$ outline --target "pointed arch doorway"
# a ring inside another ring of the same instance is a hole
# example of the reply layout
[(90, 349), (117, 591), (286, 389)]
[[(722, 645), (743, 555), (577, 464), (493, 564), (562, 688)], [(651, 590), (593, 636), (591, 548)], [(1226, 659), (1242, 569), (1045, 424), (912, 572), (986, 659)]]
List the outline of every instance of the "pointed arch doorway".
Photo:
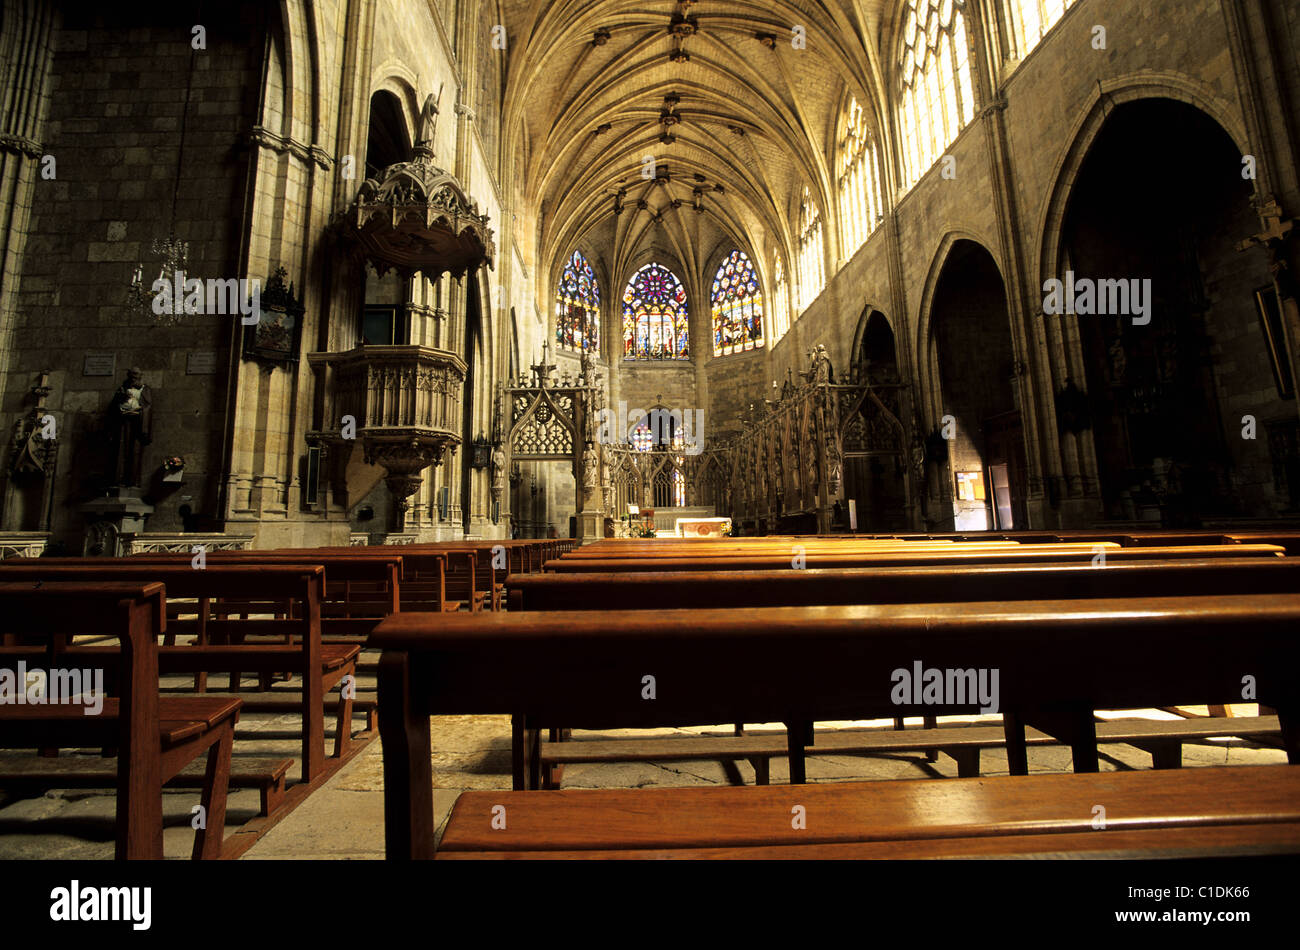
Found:
[(1027, 516), (1028, 471), (1005, 284), (993, 256), (975, 240), (960, 239), (951, 246), (936, 282), (931, 305), (928, 367), (937, 376), (939, 397), (927, 446), (930, 472), (940, 478), (929, 499), (942, 502), (928, 506), (927, 520), (935, 529), (1003, 531), (1030, 527)]

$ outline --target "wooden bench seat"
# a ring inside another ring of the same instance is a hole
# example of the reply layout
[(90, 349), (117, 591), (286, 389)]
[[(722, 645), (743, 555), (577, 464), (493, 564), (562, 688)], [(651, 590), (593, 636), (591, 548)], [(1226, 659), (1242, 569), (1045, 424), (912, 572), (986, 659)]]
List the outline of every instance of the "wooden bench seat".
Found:
[[(1007, 776), (991, 779), (908, 780), (797, 786), (555, 791), (540, 793), (466, 791), (457, 799), (440, 845), (439, 857), (629, 858), (633, 857), (758, 858), (892, 858), (1105, 853), (1128, 857), (1240, 854), (1300, 852), (1300, 770), (1291, 765), (1063, 775)], [(796, 829), (791, 811), (802, 806), (807, 826)], [(1105, 810), (1105, 829), (1094, 828), (1099, 803)], [(504, 807), (505, 827), (493, 821)]]
[(741, 860), (752, 861), (785, 860), (815, 861), (854, 860), (1015, 859), (1106, 859), (1129, 860), (1260, 857), (1293, 854), (1300, 850), (1300, 823), (1266, 823), (1262, 824), (1180, 827), (1174, 835), (1166, 827), (1133, 831), (1086, 832), (1046, 835), (1039, 834), (800, 845), (705, 848), (557, 851), (468, 851), (438, 852), (438, 860)]
[(1108, 560), (1104, 567), (1093, 567), (1090, 561), (1070, 564), (971, 565), (957, 572), (943, 565), (766, 571), (716, 571), (712, 569), (672, 572), (557, 573), (513, 576), (508, 579), (510, 610), (597, 610), (660, 606), (667, 597), (678, 608), (834, 604), (901, 603), (910, 601), (1039, 599), (1096, 596), (1158, 596), (1182, 593), (1257, 593), (1300, 589), (1300, 559), (1250, 558), (1172, 558), (1165, 560)]
[[(168, 621), (169, 638), (192, 636), (194, 642), (155, 648), (160, 673), (195, 673), (195, 689), (206, 690), (208, 674), (230, 673), (232, 689), (237, 689), (241, 673), (260, 674), (264, 685), (277, 673), (295, 673), (305, 683), (300, 707), (303, 732), (302, 779), (310, 781), (325, 769), (323, 716), (326, 694), (354, 673), (361, 646), (355, 643), (323, 643), (320, 604), (326, 576), (323, 566), (228, 558), (214, 559), (205, 570), (193, 570), (188, 560), (164, 559), (41, 559), (36, 562), (6, 562), (0, 565), (0, 580), (47, 581), (53, 579), (162, 581), (171, 597), (193, 598), (195, 618)], [(225, 597), (242, 601), (285, 601), (292, 616), (280, 618), (213, 619)], [(337, 712), (333, 758), (346, 756), (351, 730), (351, 695), (342, 699)], [(76, 645), (62, 647), (70, 658), (93, 656), (110, 648)]]
[[(669, 600), (677, 608), (703, 608), (1002, 601), (1106, 597), (1273, 593), (1300, 590), (1300, 559), (1236, 558), (1110, 561), (1102, 568), (1088, 562), (1071, 564), (979, 565), (956, 571), (940, 566), (764, 571), (706, 571), (572, 574), (556, 573), (511, 578), (510, 609), (516, 611), (651, 609)], [(578, 753), (542, 755), (541, 781), (547, 788), (559, 783), (557, 772)], [(1028, 768), (1019, 748), (1012, 751), (1012, 770), (1022, 775)], [(648, 750), (633, 760), (652, 760), (649, 749), (632, 739), (621, 742)], [(915, 748), (910, 737), (898, 737), (904, 748)], [(757, 754), (733, 757), (760, 761)]]
[[(790, 805), (803, 803), (814, 816), (832, 799), (802, 797), (808, 786), (672, 790), (645, 800), (646, 789), (617, 792), (494, 792), (458, 805), (448, 832), (450, 850), (624, 851), (630, 849), (723, 848), (1089, 831), (1099, 800), (1116, 830), (1166, 829), (1169, 847), (1186, 847), (1199, 827), (1297, 822), (1299, 772), (1287, 767), (1098, 773), (1094, 709), (1151, 707), (1177, 694), (1215, 703), (1240, 696), (1242, 669), (1257, 677), (1258, 699), (1275, 707), (1289, 762), (1300, 763), (1300, 733), (1294, 721), (1300, 699), (1300, 595), (1289, 594), (790, 608), (501, 613), (474, 618), (455, 615), (394, 615), (378, 626), (369, 643), (383, 650), (378, 677), (384, 764), (386, 850), (391, 859), (434, 856), (430, 715), (514, 712), (522, 729), (663, 727), (741, 721), (786, 723), (792, 780), (806, 753), (802, 739), (810, 722), (974, 711), (954, 695), (923, 705), (893, 699), (891, 671), (922, 659), (928, 668), (998, 670), (1008, 731), (1030, 726), (1071, 745), (1077, 770), (1093, 775), (1025, 776), (912, 783), (916, 791), (882, 804), (880, 789), (901, 783), (869, 782), (815, 838), (790, 836)], [(491, 798), (505, 807), (512, 836), (490, 837), (491, 820), (479, 821), (482, 808)], [(538, 748), (526, 742), (514, 769), (536, 773)], [(696, 799), (678, 811), (681, 792), (723, 794)], [(769, 827), (769, 807), (779, 800), (780, 827)], [(535, 813), (529, 796), (547, 799)]]
[[(783, 732), (748, 732), (742, 736), (686, 736), (635, 740), (617, 739), (581, 739), (563, 742), (542, 742), (539, 752), (543, 776), (548, 773), (547, 766), (583, 763), (619, 763), (641, 761), (747, 761), (755, 768), (757, 785), (769, 784), (770, 760), (788, 755), (787, 734)], [(805, 746), (806, 756), (865, 755), (938, 750), (957, 762), (959, 777), (979, 776), (981, 750), (1004, 747), (1005, 737), (1002, 726), (948, 726), (901, 731), (880, 729), (846, 729), (817, 732), (814, 745)], [(1153, 768), (1180, 768), (1183, 743), (1221, 737), (1252, 739), (1280, 736), (1280, 724), (1276, 716), (1181, 720), (1154, 720), (1128, 719), (1100, 721), (1095, 726), (1098, 744), (1117, 743), (1132, 745), (1152, 754)], [(1026, 744), (1032, 746), (1055, 744), (1057, 739), (1036, 729), (1026, 729)]]
[(87, 716), (84, 704), (0, 705), (0, 746), (21, 749), (112, 747), (117, 750), (116, 779), (117, 799), (115, 855), (120, 859), (159, 859), (163, 858), (162, 785), (199, 756), (206, 756), (201, 801), (207, 821), (197, 832), (191, 857), (213, 859), (221, 855), (234, 728), (242, 703), (234, 697), (159, 697), (157, 642), (166, 628), (165, 592), (162, 583), (118, 581), (72, 582), (55, 580), (38, 583), (0, 582), (0, 631), (10, 638), (38, 641), (34, 647), (6, 652), (2, 662), (28, 660), (29, 668), (63, 668), (55, 647), (75, 635), (90, 632), (119, 639), (121, 650), (101, 653), (106, 685), (114, 678), (120, 695), (106, 698), (100, 714)]
[[(54, 758), (43, 756), (5, 756), (0, 759), (0, 787), (18, 790), (33, 788), (84, 788), (95, 789), (114, 788), (117, 774), (100, 756), (80, 755)], [(284, 801), (288, 772), (295, 762), (289, 758), (258, 758), (239, 756), (232, 759), (228, 780), (228, 788), (256, 788), (260, 794), (260, 816), (268, 816), (277, 811)], [(206, 781), (206, 764), (200, 761), (192, 761), (164, 782), (165, 786), (185, 788), (202, 788)]]
[[(1022, 545), (1015, 548), (987, 548), (982, 550), (938, 549), (836, 554), (808, 551), (801, 556), (805, 569), (887, 566), (951, 565), (955, 568), (982, 564), (1051, 563), (1091, 563), (1097, 554), (1092, 545)], [(578, 557), (583, 551), (546, 563), (547, 572), (579, 573), (707, 570), (791, 570), (796, 552), (790, 550), (780, 555), (769, 554), (720, 556), (712, 559), (700, 557), (622, 557), (594, 558)], [(1210, 546), (1197, 545), (1132, 547), (1112, 547), (1105, 550), (1106, 562), (1179, 558), (1262, 557), (1278, 558), (1285, 555), (1284, 549), (1276, 545), (1249, 544)]]

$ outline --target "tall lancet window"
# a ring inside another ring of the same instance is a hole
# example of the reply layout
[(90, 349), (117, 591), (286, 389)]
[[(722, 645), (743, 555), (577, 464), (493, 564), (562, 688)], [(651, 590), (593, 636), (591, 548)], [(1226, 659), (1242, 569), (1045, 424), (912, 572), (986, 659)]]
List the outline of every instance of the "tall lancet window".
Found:
[(723, 356), (752, 350), (764, 346), (763, 325), (763, 297), (753, 265), (745, 253), (737, 249), (732, 251), (723, 261), (715, 275), (712, 287), (713, 356)]
[(600, 293), (594, 272), (590, 264), (580, 252), (575, 251), (564, 270), (557, 295), (556, 339), (559, 349), (589, 353), (594, 357), (599, 357), (600, 339)]
[(931, 168), (974, 114), (973, 80), (964, 19), (966, 0), (906, 0), (899, 51), (897, 93), (903, 180), (904, 187), (910, 188)]
[(659, 263), (650, 263), (638, 270), (628, 283), (624, 296), (624, 360), (689, 360), (688, 315), (686, 292), (681, 282), (673, 272)]
[(820, 211), (806, 186), (801, 201), (799, 220), (799, 259), (797, 295), (799, 313), (803, 312), (822, 291), (825, 281), (825, 271), (823, 230)]
[(838, 163), (839, 213), (842, 226), (843, 252), (847, 260), (864, 243), (883, 216), (883, 205), (880, 166), (880, 154), (874, 134), (868, 129), (865, 112), (855, 98), (850, 98), (842, 118), (842, 126), (838, 144)]
[(782, 261), (779, 256), (774, 256), (774, 298), (772, 302), (773, 326), (773, 343), (780, 340), (789, 329), (789, 300), (788, 295), (789, 289)]
[(1029, 53), (1073, 4), (1076, 0), (1006, 0), (1004, 7), (1008, 32), (1013, 45), (1011, 56), (1016, 59), (1022, 59)]

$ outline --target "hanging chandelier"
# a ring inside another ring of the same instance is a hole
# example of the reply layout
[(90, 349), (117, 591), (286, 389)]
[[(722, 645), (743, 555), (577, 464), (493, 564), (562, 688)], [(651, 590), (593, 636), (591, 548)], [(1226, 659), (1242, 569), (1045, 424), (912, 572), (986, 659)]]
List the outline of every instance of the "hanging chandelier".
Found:
[(169, 295), (171, 305), (160, 312), (155, 309), (156, 285), (161, 281), (169, 285), (179, 281), (178, 291), (182, 291), (188, 268), (189, 243), (179, 239), (175, 232), (176, 207), (179, 194), (188, 116), (191, 98), (196, 53), (192, 50), (178, 140), (177, 163), (170, 206), (166, 239), (155, 238), (151, 243), (150, 253), (158, 264), (158, 277), (146, 286), (145, 273), (153, 273), (153, 267), (141, 262), (135, 267), (125, 301), (125, 306), (129, 315), (164, 326), (174, 326), (179, 324), (183, 315), (198, 313), (198, 308), (184, 304), (185, 294), (181, 292)]
[(131, 314), (167, 326), (179, 325), (183, 314), (197, 312), (193, 306), (186, 307), (183, 296), (171, 296), (171, 307), (161, 313), (154, 312), (155, 286), (160, 280), (170, 286), (178, 274), (184, 274), (188, 266), (188, 242), (181, 241), (172, 233), (165, 239), (156, 239), (152, 242), (150, 252), (159, 263), (157, 278), (148, 284), (144, 282), (146, 270), (144, 262), (136, 265), (126, 299), (126, 307)]

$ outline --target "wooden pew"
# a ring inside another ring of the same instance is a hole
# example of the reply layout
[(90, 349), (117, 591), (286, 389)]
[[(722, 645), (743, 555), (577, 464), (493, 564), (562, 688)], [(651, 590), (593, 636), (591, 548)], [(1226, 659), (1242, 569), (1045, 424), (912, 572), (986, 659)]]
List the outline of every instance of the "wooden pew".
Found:
[[(976, 566), (954, 571), (946, 566), (900, 567), (836, 570), (647, 572), (620, 574), (548, 574), (511, 578), (510, 611), (649, 609), (669, 604), (682, 609), (995, 601), (1229, 594), (1261, 594), (1300, 591), (1300, 560), (1277, 558), (1118, 560), (1094, 568), (1091, 563)], [(627, 761), (645, 759), (653, 753), (713, 759), (711, 752), (724, 751), (722, 758), (746, 759), (754, 766), (759, 781), (764, 783), (770, 754), (762, 741), (735, 741), (730, 748), (723, 739), (676, 739), (670, 744), (649, 745), (625, 740)], [(916, 734), (885, 740), (873, 736), (826, 754), (940, 749), (957, 759), (963, 774), (976, 774), (980, 751), (988, 742), (956, 743), (957, 736), (947, 736), (947, 745), (918, 745)], [(612, 751), (586, 741), (569, 748), (555, 736), (539, 748), (543, 786), (557, 787), (559, 770), (567, 763), (609, 759)], [(1163, 727), (1134, 724), (1103, 737), (1111, 741), (1150, 745), (1163, 766), (1178, 761), (1176, 743), (1159, 740)], [(1013, 774), (1026, 774), (1028, 765), (1024, 744), (1007, 749)], [(1185, 729), (1187, 740), (1231, 732), (1226, 723), (1219, 732), (1204, 733), (1204, 727)], [(1234, 727), (1257, 734), (1249, 722)]]
[(1300, 559), (1261, 557), (1170, 558), (1162, 560), (1119, 560), (1111, 556), (1103, 567), (1090, 562), (975, 564), (954, 572), (947, 564), (836, 569), (734, 570), (649, 571), (635, 572), (551, 573), (509, 577), (509, 610), (612, 610), (671, 605), (682, 608), (741, 607), (1045, 599), (1108, 596), (1173, 596), (1184, 593), (1222, 594), (1300, 591)]
[[(1090, 563), (1097, 555), (1092, 545), (1069, 547), (1061, 545), (1026, 545), (1011, 549), (967, 550), (832, 554), (808, 552), (801, 557), (806, 569), (901, 566), (950, 565), (954, 568), (980, 565), (1043, 563)], [(546, 571), (560, 573), (606, 573), (656, 571), (671, 572), (700, 569), (741, 571), (791, 569), (795, 552), (777, 555), (769, 554), (707, 557), (563, 558), (547, 562)], [(1284, 556), (1283, 548), (1273, 545), (1232, 544), (1220, 546), (1189, 545), (1173, 547), (1114, 547), (1104, 549), (1106, 562), (1179, 558), (1252, 557), (1278, 558)]]
[[(206, 752), (207, 761), (201, 799), (206, 816), (205, 827), (197, 831), (192, 858), (215, 859), (221, 855), (234, 726), (242, 704), (238, 698), (198, 697), (158, 697), (157, 639), (165, 629), (165, 592), (162, 583), (77, 583), (54, 581), (39, 584), (0, 582), (0, 631), (25, 638), (36, 636), (45, 641), (44, 650), (4, 647), (2, 660), (8, 669), (22, 659), (41, 668), (85, 668), (62, 663), (51, 653), (55, 642), (88, 633), (119, 639), (121, 649), (99, 654), (100, 662), (117, 669), (120, 698), (106, 699), (99, 715), (86, 715), (84, 705), (0, 705), (0, 741), (6, 748), (109, 747), (117, 748), (117, 807), (115, 855), (119, 859), (162, 859), (163, 855), (162, 786), (190, 762)], [(68, 780), (53, 768), (50, 781), (56, 787)]]
[[(446, 554), (423, 545), (375, 545), (371, 546), (326, 547), (299, 549), (289, 548), (239, 553), (257, 557), (291, 558), (306, 563), (322, 563), (330, 576), (324, 613), (325, 617), (378, 618), (400, 610), (431, 611), (456, 610), (460, 605), (446, 600)], [(366, 570), (362, 564), (386, 564), (383, 577)], [(370, 628), (362, 626), (350, 635), (368, 634)]]
[[(770, 759), (786, 757), (788, 750), (787, 732), (748, 731), (742, 736), (694, 736), (635, 740), (603, 739), (540, 743), (539, 750), (543, 788), (558, 788), (562, 767), (577, 763), (619, 763), (649, 761), (748, 761), (756, 771), (756, 786), (770, 783)], [(939, 750), (956, 761), (959, 777), (978, 777), (981, 772), (981, 754), (985, 749), (1005, 748), (1006, 736), (1002, 726), (949, 725), (901, 731), (878, 728), (853, 728), (817, 733), (815, 746), (807, 746), (806, 754), (837, 756), (871, 755)], [(1181, 768), (1183, 743), (1219, 738), (1270, 739), (1280, 734), (1277, 716), (1244, 717), (1207, 717), (1161, 721), (1120, 719), (1098, 722), (1095, 727), (1098, 744), (1121, 743), (1137, 747), (1151, 755), (1153, 769)], [(1056, 738), (1031, 728), (1025, 730), (1026, 746), (1056, 745)]]
[[(1023, 718), (1069, 720), (1076, 711), (1093, 709), (1144, 706), (1171, 696), (1213, 697), (1238, 694), (1241, 669), (1258, 670), (1260, 698), (1277, 707), (1290, 760), (1300, 760), (1300, 736), (1293, 721), (1300, 692), (1299, 594), (1268, 597), (1141, 598), (988, 604), (749, 609), (745, 610), (498, 613), (479, 618), (409, 614), (391, 617), (378, 626), (369, 644), (383, 649), (379, 687), (385, 778), (385, 838), (390, 860), (434, 856), (430, 715), (528, 711), (537, 726), (560, 722), (603, 727), (645, 727), (743, 721), (807, 722), (894, 714), (891, 671), (919, 657), (936, 668), (998, 668), (1003, 706), (1019, 709)], [(977, 853), (990, 836), (1006, 839), (1012, 852), (1093, 850), (1092, 806), (1103, 801), (1113, 828), (1142, 835), (1113, 841), (1126, 853), (1233, 853), (1233, 848), (1300, 847), (1300, 773), (1291, 766), (912, 782), (835, 783), (811, 787), (469, 793), (455, 809), (444, 839), (449, 849), (487, 854), (625, 856), (629, 850), (709, 856), (769, 856), (761, 848), (882, 843), (881, 856), (903, 852), (886, 844), (925, 840), (943, 854)], [(792, 803), (837, 817), (810, 836), (789, 835)], [(491, 835), (492, 806), (504, 804), (509, 831)], [(655, 699), (643, 699), (646, 675), (657, 677)], [(931, 711), (969, 712), (955, 703)], [(1051, 841), (1023, 841), (1030, 835), (1051, 835)]]
[(1229, 531), (1225, 536), (1227, 540), (1243, 544), (1274, 544), (1284, 547), (1288, 555), (1293, 556), (1300, 555), (1300, 530), (1273, 530)]
[[(33, 562), (7, 561), (0, 565), (0, 581), (43, 581), (57, 580), (163, 582), (173, 598), (195, 598), (195, 620), (171, 622), (172, 634), (194, 634), (194, 645), (157, 647), (157, 663), (162, 673), (291, 672), (302, 677), (302, 779), (309, 782), (325, 769), (323, 717), (327, 692), (355, 673), (360, 645), (321, 643), (320, 599), (326, 573), (321, 566), (275, 562), (235, 564), (234, 559), (214, 560), (204, 571), (170, 560), (160, 564), (146, 559), (42, 559)], [(257, 611), (257, 601), (291, 602), (296, 616), (285, 619), (219, 619), (211, 616), (210, 602), (233, 598)], [(347, 690), (338, 703), (333, 758), (346, 756), (351, 730), (352, 696)], [(280, 643), (247, 643), (247, 637), (279, 637)], [(82, 647), (76, 653), (84, 655), (96, 649)]]
[[(1101, 857), (1135, 859), (1300, 853), (1300, 769), (1284, 765), (1068, 775), (1008, 776), (990, 779), (908, 780), (790, 786), (558, 791), (539, 793), (465, 791), (457, 799), (437, 854), (439, 859), (803, 859), (902, 859), (970, 857)], [(796, 804), (818, 818), (805, 829), (792, 828), (791, 813)], [(1107, 829), (1094, 828), (1096, 804), (1106, 807)], [(493, 829), (493, 818), (503, 807), (509, 818), (505, 829)]]
[[(323, 590), (321, 628), (324, 642), (362, 641), (382, 617), (401, 610), (401, 586), (404, 569), (403, 557), (391, 548), (381, 551), (360, 551), (350, 548), (310, 550), (228, 551), (206, 552), (207, 564), (253, 565), (271, 564), (320, 566), (326, 569), (326, 582)], [(150, 554), (132, 555), (126, 561), (135, 564), (191, 564), (192, 554)], [(226, 599), (231, 613), (240, 613), (240, 597), (231, 596)]]
[[(636, 570), (672, 571), (675, 578), (681, 572), (706, 568), (713, 570), (766, 570), (786, 574), (796, 561), (789, 554), (796, 552), (805, 566), (813, 569), (839, 566), (932, 565), (961, 566), (985, 564), (1096, 562), (1099, 550), (1112, 562), (1167, 557), (1183, 558), (1214, 555), (1233, 557), (1281, 557), (1281, 548), (1265, 546), (1207, 546), (1185, 545), (1118, 549), (1115, 542), (1042, 544), (955, 543), (949, 539), (930, 544), (887, 539), (863, 542), (851, 537), (782, 539), (774, 544), (767, 539), (701, 539), (653, 541), (607, 541), (548, 564), (548, 570), (562, 572)], [(1015, 767), (1020, 767), (1023, 757), (1012, 750)], [(608, 595), (597, 595), (598, 602), (610, 603)], [(749, 556), (752, 552), (767, 549), (769, 554)], [(927, 725), (933, 725), (933, 717), (927, 717)], [(595, 547), (590, 559), (586, 553)]]

